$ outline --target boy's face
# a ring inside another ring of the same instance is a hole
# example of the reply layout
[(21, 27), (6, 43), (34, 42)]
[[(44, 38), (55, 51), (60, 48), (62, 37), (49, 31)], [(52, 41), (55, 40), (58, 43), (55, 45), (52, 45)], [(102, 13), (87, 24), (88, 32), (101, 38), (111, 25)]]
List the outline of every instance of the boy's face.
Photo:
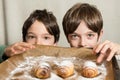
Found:
[(98, 42), (101, 37), (101, 34), (99, 37), (98, 34), (89, 29), (86, 25), (84, 21), (82, 21), (78, 27), (73, 33), (68, 35), (68, 39), (71, 47), (84, 47), (93, 48)]
[(27, 32), (26, 41), (27, 42), (33, 44), (46, 45), (56, 45), (54, 42), (55, 38), (54, 40), (54, 36), (49, 33), (46, 28), (44, 24), (43, 23), (36, 20), (31, 26), (28, 30)]

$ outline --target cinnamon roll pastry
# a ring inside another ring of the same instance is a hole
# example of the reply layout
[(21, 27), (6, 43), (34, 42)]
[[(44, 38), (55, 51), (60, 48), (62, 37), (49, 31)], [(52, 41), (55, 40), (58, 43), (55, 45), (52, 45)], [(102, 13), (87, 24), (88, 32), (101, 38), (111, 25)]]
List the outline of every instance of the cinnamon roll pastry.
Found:
[(98, 70), (97, 66), (94, 62), (90, 61), (86, 61), (83, 66), (82, 71), (82, 76), (89, 78), (92, 78), (97, 76), (98, 74)]
[(74, 64), (70, 61), (65, 60), (67, 61), (62, 61), (57, 67), (56, 71), (59, 76), (63, 78), (66, 78), (74, 74)]
[(51, 72), (50, 65), (47, 63), (43, 62), (39, 64), (37, 64), (35, 65), (32, 71), (33, 71), (34, 76), (38, 77), (36, 78), (44, 79), (49, 78), (51, 76)]

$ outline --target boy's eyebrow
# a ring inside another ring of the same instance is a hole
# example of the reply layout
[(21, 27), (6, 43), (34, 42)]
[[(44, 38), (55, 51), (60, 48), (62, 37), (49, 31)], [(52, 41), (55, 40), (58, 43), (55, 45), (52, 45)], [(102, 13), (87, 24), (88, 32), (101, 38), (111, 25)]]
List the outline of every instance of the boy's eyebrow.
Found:
[(90, 31), (86, 32), (89, 33), (94, 33), (96, 32)]
[(29, 32), (26, 34), (35, 34), (33, 32)]
[[(87, 31), (89, 32), (85, 32), (88, 33), (96, 33), (92, 31)], [(73, 34), (79, 34), (75, 32), (72, 32), (74, 33), (70, 33)]]
[(68, 34), (72, 36), (73, 35), (80, 35), (75, 32)]
[(26, 32), (29, 33), (34, 33), (32, 32)]
[[(52, 35), (48, 33), (45, 33), (41, 35), (49, 35), (47, 36), (51, 35), (50, 36)], [(33, 32), (29, 32), (26, 34), (30, 34), (37, 35), (33, 33)]]
[(69, 34), (78, 34), (75, 32), (71, 33)]

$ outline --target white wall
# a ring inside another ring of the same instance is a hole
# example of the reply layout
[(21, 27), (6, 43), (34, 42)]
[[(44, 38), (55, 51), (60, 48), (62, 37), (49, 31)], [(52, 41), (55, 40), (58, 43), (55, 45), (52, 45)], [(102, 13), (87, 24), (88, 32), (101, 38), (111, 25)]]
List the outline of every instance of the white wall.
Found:
[(4, 24), (3, 13), (3, 9), (2, 0), (0, 0), (0, 44), (5, 44), (4, 29)]
[[(45, 8), (53, 12), (57, 18), (59, 26), (60, 26), (61, 31), (61, 35), (59, 43), (60, 46), (69, 46), (64, 35), (62, 28), (62, 19), (66, 11), (76, 3), (79, 2), (84, 2), (92, 4), (97, 6), (97, 7), (101, 12), (103, 16), (104, 24), (104, 33), (103, 40), (107, 39), (115, 42), (120, 43), (120, 31), (119, 33), (120, 27), (119, 28), (120, 22), (120, 8), (119, 10), (120, 4), (119, 6), (120, 0), (3, 0), (5, 3), (5, 9), (6, 25), (8, 33), (8, 44), (13, 44), (11, 43), (17, 42), (22, 40), (22, 26), (27, 17), (28, 17), (33, 10), (38, 9), (43, 9)], [(5, 43), (4, 40), (5, 39), (1, 39), (2, 38), (4, 38), (4, 31), (3, 29), (4, 25), (2, 19), (3, 16), (1, 12), (1, 1), (0, 1), (0, 43)]]

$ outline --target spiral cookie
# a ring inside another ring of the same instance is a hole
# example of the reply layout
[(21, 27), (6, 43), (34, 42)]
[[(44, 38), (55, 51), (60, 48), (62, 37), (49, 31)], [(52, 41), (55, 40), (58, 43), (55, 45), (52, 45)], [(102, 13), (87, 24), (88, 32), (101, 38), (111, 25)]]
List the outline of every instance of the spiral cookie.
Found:
[(82, 76), (89, 78), (92, 78), (97, 76), (98, 75), (98, 71), (97, 66), (94, 62), (90, 61), (86, 61), (83, 66), (82, 71)]
[(42, 62), (41, 63), (34, 66), (33, 69), (33, 73), (35, 77), (36, 75), (36, 77), (41, 79), (45, 79), (50, 77), (51, 73), (50, 65), (48, 63)]
[(66, 61), (62, 61), (58, 66), (56, 70), (57, 74), (63, 78), (66, 78), (74, 74), (74, 66), (72, 62), (70, 61), (64, 60)]

